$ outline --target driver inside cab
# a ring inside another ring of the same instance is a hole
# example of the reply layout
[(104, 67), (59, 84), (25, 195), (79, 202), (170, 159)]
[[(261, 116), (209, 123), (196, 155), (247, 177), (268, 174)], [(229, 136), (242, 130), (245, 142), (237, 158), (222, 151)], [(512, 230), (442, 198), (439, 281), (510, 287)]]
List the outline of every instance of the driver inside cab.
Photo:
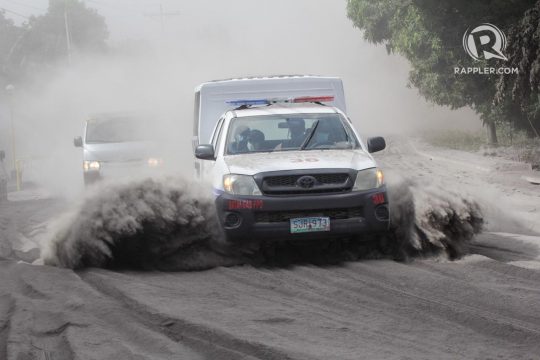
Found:
[(234, 141), (229, 145), (228, 152), (231, 154), (243, 153), (248, 152), (248, 142), (250, 131), (249, 127), (245, 125), (241, 125), (236, 128), (234, 137)]
[(311, 140), (305, 145), (306, 149), (328, 147), (333, 147), (342, 142), (346, 142), (348, 137), (338, 119), (334, 118), (322, 118), (313, 124), (311, 128), (306, 131), (308, 138), (312, 132)]

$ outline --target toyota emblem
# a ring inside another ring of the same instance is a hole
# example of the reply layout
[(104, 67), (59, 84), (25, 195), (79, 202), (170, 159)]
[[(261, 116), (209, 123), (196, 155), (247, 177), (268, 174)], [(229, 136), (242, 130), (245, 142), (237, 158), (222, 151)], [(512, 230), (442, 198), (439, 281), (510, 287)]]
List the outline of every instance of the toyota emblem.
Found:
[(299, 187), (307, 189), (311, 188), (316, 185), (317, 180), (312, 176), (303, 176), (299, 178), (296, 183)]

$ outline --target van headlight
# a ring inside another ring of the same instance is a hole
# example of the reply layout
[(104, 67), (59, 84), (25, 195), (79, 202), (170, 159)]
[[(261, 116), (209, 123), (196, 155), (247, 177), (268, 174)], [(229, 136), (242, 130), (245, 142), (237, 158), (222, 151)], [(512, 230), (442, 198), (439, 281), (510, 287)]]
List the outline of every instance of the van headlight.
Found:
[(159, 158), (148, 158), (147, 161), (148, 166), (153, 167), (158, 167), (163, 165), (163, 159)]
[(252, 176), (232, 174), (228, 174), (223, 176), (223, 187), (225, 191), (230, 194), (239, 195), (262, 195), (253, 177)]
[(101, 166), (99, 161), (85, 161), (87, 160), (83, 161), (83, 168), (85, 172), (92, 171), (99, 171)]
[(368, 190), (381, 187), (384, 183), (384, 177), (383, 173), (380, 169), (376, 168), (369, 169), (358, 171), (354, 185), (352, 191), (359, 191)]

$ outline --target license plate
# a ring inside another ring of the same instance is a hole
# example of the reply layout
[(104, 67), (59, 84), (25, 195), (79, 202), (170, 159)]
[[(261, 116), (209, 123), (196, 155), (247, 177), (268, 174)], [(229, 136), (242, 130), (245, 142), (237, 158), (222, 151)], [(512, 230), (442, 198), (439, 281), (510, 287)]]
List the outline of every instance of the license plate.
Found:
[(330, 217), (306, 217), (304, 218), (296, 218), (290, 219), (290, 229), (291, 233), (302, 233), (311, 232), (330, 231)]

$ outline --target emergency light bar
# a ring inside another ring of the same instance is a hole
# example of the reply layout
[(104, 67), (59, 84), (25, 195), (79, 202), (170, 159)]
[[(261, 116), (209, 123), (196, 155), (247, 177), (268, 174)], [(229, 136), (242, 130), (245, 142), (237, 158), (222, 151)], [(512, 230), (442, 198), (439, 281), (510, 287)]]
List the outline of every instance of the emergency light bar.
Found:
[(311, 102), (315, 103), (326, 102), (330, 102), (334, 101), (334, 96), (304, 96), (306, 97), (288, 98), (260, 99), (245, 99), (225, 101), (229, 105), (240, 106), (265, 105), (269, 105), (279, 103), (306, 103)]

